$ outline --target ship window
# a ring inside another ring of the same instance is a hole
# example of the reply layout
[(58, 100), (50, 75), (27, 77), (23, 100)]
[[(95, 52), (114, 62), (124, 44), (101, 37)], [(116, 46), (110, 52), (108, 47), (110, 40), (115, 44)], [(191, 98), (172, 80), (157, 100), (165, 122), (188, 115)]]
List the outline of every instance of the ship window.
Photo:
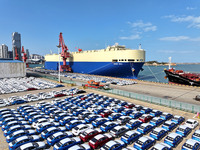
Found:
[(126, 59), (125, 60), (126, 62)]
[(133, 59), (128, 59), (128, 61), (136, 61)]
[(136, 60), (139, 61), (139, 59)]
[(125, 61), (123, 59), (120, 61)]
[(143, 61), (143, 59), (140, 59), (140, 61)]
[(118, 62), (118, 60), (117, 59), (113, 59), (112, 62)]

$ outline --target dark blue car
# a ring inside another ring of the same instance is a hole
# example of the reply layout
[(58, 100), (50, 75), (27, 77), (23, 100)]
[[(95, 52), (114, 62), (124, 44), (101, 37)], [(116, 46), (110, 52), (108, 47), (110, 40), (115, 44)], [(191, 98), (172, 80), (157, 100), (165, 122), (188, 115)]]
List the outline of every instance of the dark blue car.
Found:
[(180, 144), (178, 143), (182, 143), (180, 142), (184, 139), (183, 138), (180, 134), (174, 133), (169, 133), (165, 139), (164, 138), (164, 143), (165, 143), (171, 146), (172, 147), (176, 147)]
[(59, 124), (63, 126), (64, 125), (69, 122), (73, 120), (77, 120), (79, 118), (76, 117), (69, 116), (65, 117), (61, 120), (59, 120)]
[(149, 114), (152, 110), (152, 109), (145, 107), (144, 107), (139, 111), (143, 114)]
[(90, 123), (98, 118), (102, 117), (99, 115), (90, 115), (86, 117), (85, 120), (86, 123)]
[(146, 150), (153, 146), (155, 143), (156, 142), (154, 138), (147, 136), (143, 136), (141, 137), (135, 142), (133, 147), (139, 150)]
[(58, 133), (55, 133), (49, 137), (47, 139), (47, 144), (51, 146), (52, 146), (56, 143), (63, 139), (68, 138), (73, 136), (74, 135), (70, 132), (63, 132), (65, 133), (61, 132), (56, 132)]
[(127, 124), (126, 122), (126, 126), (130, 129), (135, 129), (140, 126), (143, 122), (139, 120), (133, 119), (135, 120), (130, 120)]
[(189, 134), (191, 133), (192, 129), (184, 125), (180, 125), (176, 130), (176, 133), (180, 134), (181, 136), (185, 137)]
[(138, 119), (141, 115), (142, 117), (142, 113), (138, 111), (134, 111), (131, 115), (130, 113), (130, 117), (134, 118), (132, 119)]
[(67, 123), (66, 124), (65, 126), (67, 130), (70, 130), (75, 127), (79, 125), (79, 124), (83, 124), (86, 122), (79, 120), (73, 120)]
[(200, 142), (200, 130), (197, 130), (193, 133), (192, 138), (193, 139)]
[(172, 131), (175, 127), (176, 129), (177, 124), (174, 122), (170, 121), (166, 121), (162, 126), (162, 128), (167, 129), (165, 130)]
[(113, 113), (109, 115), (108, 119), (112, 121), (117, 119), (121, 116), (123, 116), (119, 113)]
[(137, 140), (140, 139), (138, 138), (142, 136), (142, 133), (141, 133), (137, 131), (129, 131), (125, 133), (121, 138), (122, 141), (127, 144), (131, 144)]
[(66, 150), (73, 146), (81, 143), (81, 142), (80, 138), (76, 137), (72, 138), (67, 138), (63, 139), (57, 143), (55, 144), (53, 149), (56, 150)]
[(173, 115), (169, 113), (165, 112), (163, 113), (162, 114), (160, 117), (165, 120), (169, 120), (169, 119), (173, 118)]
[(132, 109), (124, 109), (121, 113), (121, 114), (126, 116), (131, 114), (133, 111)]
[(158, 116), (162, 115), (162, 112), (158, 110), (154, 110), (156, 109), (152, 110), (152, 112), (150, 112), (150, 115), (154, 117), (158, 117)]
[(124, 110), (125, 108), (121, 106), (120, 108), (120, 106), (115, 108), (114, 107), (114, 112), (118, 113)]
[(103, 124), (108, 121), (110, 121), (106, 118), (97, 118), (96, 120), (92, 122), (92, 124), (94, 127), (98, 127), (98, 126)]
[(58, 128), (54, 127), (49, 127), (51, 128), (48, 128), (41, 133), (41, 137), (44, 139), (46, 139), (50, 136), (57, 132), (58, 132), (62, 131)]
[(141, 126), (137, 128), (137, 132), (138, 131), (143, 134), (146, 134), (153, 130), (155, 126), (151, 125), (153, 124), (148, 123), (144, 123), (142, 124), (141, 125)]
[(157, 128), (153, 129), (154, 130), (150, 133), (150, 137), (151, 137), (157, 140), (160, 140), (168, 134), (168, 131), (166, 129), (160, 128)]
[(174, 123), (180, 124), (185, 121), (185, 118), (181, 116), (175, 115), (174, 118), (171, 119), (171, 121), (176, 122)]
[(150, 121), (150, 125), (151, 124), (155, 126), (158, 126), (164, 123), (165, 119), (164, 121), (163, 119), (159, 117), (155, 117)]
[(114, 122), (109, 122), (111, 121), (107, 122), (100, 126), (100, 128), (103, 132), (107, 132), (111, 130), (116, 126), (118, 126), (118, 123)]

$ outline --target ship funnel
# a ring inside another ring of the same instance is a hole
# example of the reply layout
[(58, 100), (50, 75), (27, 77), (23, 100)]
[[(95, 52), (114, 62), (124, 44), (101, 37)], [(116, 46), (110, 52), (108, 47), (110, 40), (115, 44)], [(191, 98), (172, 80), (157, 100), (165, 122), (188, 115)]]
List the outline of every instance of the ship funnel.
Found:
[(141, 44), (139, 44), (139, 50), (143, 49), (141, 48)]

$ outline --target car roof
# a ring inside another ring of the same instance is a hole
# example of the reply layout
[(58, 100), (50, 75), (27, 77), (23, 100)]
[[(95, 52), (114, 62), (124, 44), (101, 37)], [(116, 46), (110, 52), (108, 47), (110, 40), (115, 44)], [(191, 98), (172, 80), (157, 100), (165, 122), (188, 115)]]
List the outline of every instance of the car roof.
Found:
[(196, 144), (194, 143), (200, 143), (193, 139), (189, 139), (184, 143), (186, 143), (193, 146), (194, 145)]
[(159, 132), (166, 129), (159, 127), (158, 127), (154, 129), (154, 131)]
[(196, 130), (195, 133), (199, 133), (200, 135), (200, 129), (198, 130)]
[(188, 128), (188, 127), (184, 125), (180, 125), (178, 128), (184, 129)]
[(144, 143), (144, 142), (148, 140), (148, 138), (144, 136), (143, 136), (139, 138), (140, 141)]
[(168, 124), (175, 123), (173, 122), (169, 120), (169, 121), (164, 122)]
[(131, 135), (134, 133), (136, 133), (140, 134), (140, 132), (133, 130), (131, 130), (125, 133), (125, 134), (130, 136)]
[(60, 142), (63, 144), (72, 140), (69, 138), (64, 138), (66, 139), (62, 139)]
[(174, 138), (178, 137), (176, 136), (182, 136), (176, 133), (169, 133), (168, 136)]
[(154, 147), (154, 148), (162, 150), (161, 149), (165, 147), (167, 147), (161, 143), (157, 143)]
[(76, 127), (80, 128), (88, 125), (85, 124), (81, 124)]
[(19, 148), (24, 149), (33, 145), (30, 141), (29, 143), (27, 143), (21, 146), (21, 147)]
[(151, 125), (152, 127), (152, 124), (148, 123), (142, 123), (141, 126), (147, 127), (145, 126)]
[(193, 119), (188, 119), (187, 121), (193, 122), (197, 121)]
[(117, 130), (118, 130), (122, 128), (124, 128), (124, 126), (117, 126), (113, 128)]
[(113, 140), (110, 141), (105, 144), (110, 147), (114, 145), (115, 144), (117, 143)]
[(95, 136), (95, 139), (99, 140), (100, 139), (105, 136), (102, 134), (98, 134), (100, 135)]
[(20, 137), (16, 139), (17, 142), (25, 139), (28, 139), (28, 136), (25, 135), (25, 136)]
[(53, 134), (54, 137), (64, 134), (61, 132), (55, 132), (57, 133)]

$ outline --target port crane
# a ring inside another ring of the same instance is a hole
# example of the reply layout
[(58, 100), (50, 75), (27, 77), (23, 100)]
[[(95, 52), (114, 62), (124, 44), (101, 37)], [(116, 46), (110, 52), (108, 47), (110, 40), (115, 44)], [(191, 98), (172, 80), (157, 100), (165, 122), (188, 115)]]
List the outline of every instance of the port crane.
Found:
[(17, 47), (15, 47), (15, 60), (19, 60), (19, 57), (17, 51)]
[(24, 50), (24, 46), (22, 46), (22, 54), (23, 54), (22, 58), (24, 63), (26, 63), (26, 64), (26, 67), (29, 67), (28, 62), (27, 64), (26, 62), (27, 58), (27, 55)]
[(60, 32), (59, 39), (59, 43), (58, 47), (61, 47), (62, 49), (61, 56), (63, 60), (63, 65), (60, 65), (60, 71), (62, 72), (66, 71), (67, 72), (71, 72), (72, 70), (70, 66), (66, 64), (66, 59), (70, 57), (70, 55), (68, 51), (68, 49), (64, 42), (63, 35), (62, 37), (62, 32)]

